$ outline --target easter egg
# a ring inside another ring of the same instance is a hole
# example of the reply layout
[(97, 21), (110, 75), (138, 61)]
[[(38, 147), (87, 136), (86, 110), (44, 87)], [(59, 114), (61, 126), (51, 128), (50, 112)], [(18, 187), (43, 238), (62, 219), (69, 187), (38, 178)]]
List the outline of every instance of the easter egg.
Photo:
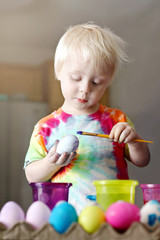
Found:
[(48, 206), (44, 203), (40, 201), (36, 201), (32, 203), (28, 209), (26, 213), (26, 222), (27, 222), (32, 225), (35, 229), (41, 228), (44, 224), (48, 223), (49, 218), (51, 213), (51, 211)]
[(101, 224), (105, 222), (105, 215), (103, 211), (99, 206), (95, 205), (88, 205), (90, 206), (86, 206), (81, 212), (79, 216), (79, 220), (78, 221), (79, 223), (85, 231), (89, 233), (93, 233), (98, 230), (101, 225)]
[(160, 224), (160, 205), (158, 201), (154, 200), (150, 200), (150, 201), (143, 205), (141, 209), (140, 210), (140, 221), (148, 226), (149, 229), (153, 229), (155, 227), (159, 224)]
[(63, 152), (67, 152), (69, 155), (71, 152), (75, 152), (77, 149), (79, 145), (79, 141), (77, 137), (74, 135), (68, 135), (64, 137), (59, 141), (59, 142), (57, 146), (56, 152), (61, 155)]
[(19, 222), (21, 222), (25, 220), (25, 214), (23, 210), (17, 203), (13, 201), (8, 201), (10, 202), (5, 203), (1, 210), (0, 217), (0, 222), (4, 224), (7, 228), (11, 228), (14, 225)]
[(105, 215), (106, 217), (106, 221), (114, 228), (118, 230), (125, 230), (135, 221), (139, 221), (140, 219), (140, 209), (135, 205), (128, 202), (122, 201), (118, 201), (110, 205), (106, 211)]
[(73, 223), (78, 221), (78, 217), (75, 208), (70, 204), (67, 202), (63, 201), (61, 202), (56, 204), (54, 208), (52, 209), (51, 214), (49, 219), (49, 223), (53, 226), (56, 231), (61, 234), (67, 231), (67, 230), (71, 225)]

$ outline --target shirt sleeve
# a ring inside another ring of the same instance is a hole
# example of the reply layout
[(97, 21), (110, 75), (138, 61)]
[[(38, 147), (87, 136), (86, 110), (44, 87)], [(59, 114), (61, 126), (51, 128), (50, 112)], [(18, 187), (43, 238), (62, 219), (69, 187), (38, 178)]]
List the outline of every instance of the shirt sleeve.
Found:
[(37, 125), (36, 127), (35, 125), (35, 127), (32, 134), (30, 141), (29, 147), (27, 153), (25, 157), (24, 166), (24, 170), (26, 166), (32, 162), (38, 160), (42, 159), (47, 155), (47, 151), (44, 143), (44, 139), (42, 135), (40, 134), (40, 130)]

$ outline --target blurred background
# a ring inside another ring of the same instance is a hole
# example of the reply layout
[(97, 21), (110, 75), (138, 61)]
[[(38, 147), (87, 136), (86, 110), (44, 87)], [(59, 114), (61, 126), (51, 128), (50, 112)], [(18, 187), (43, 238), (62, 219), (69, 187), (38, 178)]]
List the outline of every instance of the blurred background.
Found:
[[(81, 1), (69, 0), (0, 0), (0, 209), (6, 201), (12, 200), (17, 202), (26, 210), (32, 202), (32, 192), (26, 180), (23, 168), (25, 154), (28, 148), (29, 140), (35, 123), (42, 117), (61, 106), (63, 99), (59, 86), (59, 82), (54, 80), (53, 67), (53, 61), (54, 51), (59, 39), (69, 26), (72, 25), (92, 21), (102, 26), (106, 26), (110, 28), (128, 43), (127, 52), (131, 62), (124, 65), (120, 72), (102, 99), (102, 103), (111, 107), (119, 108), (125, 112), (134, 123), (136, 129), (143, 139), (155, 141), (149, 145), (151, 153), (151, 162), (147, 167), (143, 168), (136, 167), (129, 164), (129, 174), (131, 179), (136, 179), (141, 183), (160, 183), (159, 173), (160, 167), (159, 157), (160, 153), (160, 129), (159, 125), (160, 119), (160, 96), (159, 92), (160, 88), (160, 18), (159, 14), (160, 10), (160, 0), (81, 0)], [(140, 207), (142, 204), (142, 194), (141, 190), (138, 186), (136, 189), (136, 202)]]

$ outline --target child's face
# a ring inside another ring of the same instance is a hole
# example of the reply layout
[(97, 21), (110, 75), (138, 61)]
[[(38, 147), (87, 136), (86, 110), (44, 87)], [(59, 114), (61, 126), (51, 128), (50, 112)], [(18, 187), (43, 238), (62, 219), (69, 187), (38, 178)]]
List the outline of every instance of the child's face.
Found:
[(62, 108), (65, 112), (72, 114), (76, 114), (80, 115), (93, 113), (98, 110), (99, 106), (98, 101), (100, 100), (109, 84), (111, 79), (111, 74), (107, 66), (96, 70), (90, 60), (84, 61), (80, 53), (76, 58), (68, 57), (62, 67), (58, 76), (59, 80), (61, 81), (61, 85), (62, 93), (65, 99)]

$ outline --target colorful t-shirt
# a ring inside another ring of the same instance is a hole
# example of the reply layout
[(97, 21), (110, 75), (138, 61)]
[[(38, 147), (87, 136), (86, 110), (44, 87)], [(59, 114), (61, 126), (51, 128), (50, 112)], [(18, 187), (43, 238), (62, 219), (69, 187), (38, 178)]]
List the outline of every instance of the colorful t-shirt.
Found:
[(87, 196), (90, 195), (95, 195), (95, 187), (93, 183), (94, 180), (115, 179), (128, 179), (127, 163), (124, 157), (125, 146), (124, 142), (120, 144), (112, 141), (106, 138), (101, 138), (94, 136), (78, 135), (76, 131), (82, 131), (103, 134), (109, 134), (114, 125), (119, 122), (127, 122), (129, 121), (126, 115), (121, 110), (110, 108), (100, 105), (99, 110), (93, 114), (85, 115), (73, 115), (66, 113), (60, 108), (38, 122), (35, 127), (30, 141), (30, 145), (26, 155), (24, 167), (34, 161), (39, 160), (45, 157), (52, 146), (53, 146), (56, 139), (62, 140), (60, 139), (68, 134), (72, 134), (77, 136), (79, 140), (79, 146), (76, 157), (66, 166), (62, 167), (51, 179), (52, 182), (70, 182), (73, 184), (69, 191), (69, 201), (76, 209), (78, 213), (89, 203)]

